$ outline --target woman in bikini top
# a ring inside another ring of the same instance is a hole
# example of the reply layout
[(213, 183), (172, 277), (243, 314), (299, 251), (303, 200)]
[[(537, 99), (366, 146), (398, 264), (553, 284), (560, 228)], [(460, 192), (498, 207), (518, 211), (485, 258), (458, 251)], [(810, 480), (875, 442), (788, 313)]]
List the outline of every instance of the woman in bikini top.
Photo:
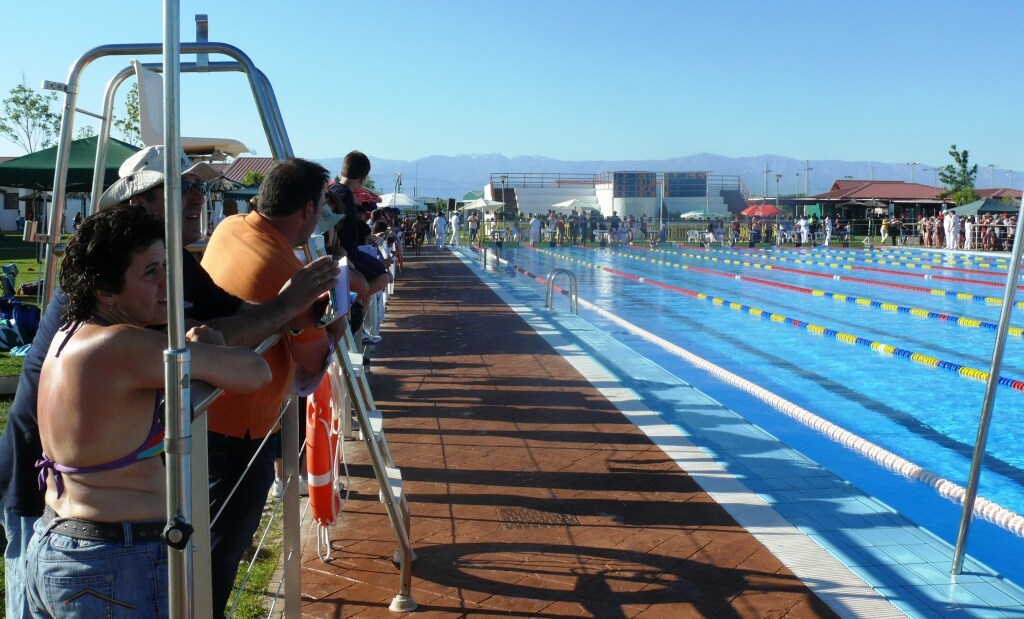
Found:
[[(166, 274), (163, 223), (139, 207), (124, 206), (106, 210), (85, 220), (67, 246), (59, 281), (69, 301), (62, 319), (62, 337), (56, 337), (41, 370), (38, 401), (39, 426), (43, 450), (38, 464), (40, 485), (46, 488), (46, 504), (59, 518), (75, 518), (107, 523), (151, 521), (165, 519), (165, 471), (161, 457), (164, 425), (160, 391), (164, 381), (163, 351), (168, 347), (166, 335), (149, 327), (167, 322)], [(270, 372), (262, 358), (250, 350), (225, 347), (219, 333), (199, 326), (188, 333), (191, 377), (234, 392), (251, 392), (269, 381)]]

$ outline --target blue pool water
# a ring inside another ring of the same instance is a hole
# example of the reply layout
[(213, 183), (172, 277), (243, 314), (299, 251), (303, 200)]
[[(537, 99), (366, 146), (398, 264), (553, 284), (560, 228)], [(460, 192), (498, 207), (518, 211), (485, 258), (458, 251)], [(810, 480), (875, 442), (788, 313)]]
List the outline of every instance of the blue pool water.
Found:
[[(731, 308), (730, 301), (960, 366), (988, 371), (996, 331), (959, 325), (951, 320), (921, 317), (929, 312), (992, 323), (998, 322), (1000, 306), (978, 299), (1003, 296), (1003, 287), (984, 284), (1005, 279), (1006, 263), (993, 258), (949, 257), (922, 252), (835, 250), (661, 249), (614, 249), (548, 248), (507, 248), (502, 257), (533, 274), (545, 275), (555, 268), (572, 269), (578, 281), (580, 298), (595, 304), (957, 484), (965, 486), (986, 383), (950, 371)], [(950, 543), (954, 543), (962, 507), (939, 496), (931, 487), (904, 479), (810, 430), (755, 398), (720, 381), (582, 306), (579, 314), (645, 356)], [(1024, 513), (1024, 392), (1001, 386), (995, 405), (979, 494), (1017, 513)], [(1024, 568), (1016, 558), (1024, 549), (1024, 540), (976, 518), (967, 551), (1017, 583), (1024, 583)], [(1024, 342), (1020, 336), (1008, 337), (1001, 376), (1024, 381)], [(652, 280), (726, 301), (723, 305), (653, 285)], [(596, 267), (605, 267), (646, 279), (643, 283)], [(667, 419), (686, 428), (686, 420), (660, 410)], [(857, 303), (831, 298), (827, 292), (859, 298)], [(886, 311), (871, 302), (904, 306), (900, 311)], [(1024, 325), (1023, 318), (1010, 321), (1016, 327)], [(817, 291), (812, 294), (780, 285)]]

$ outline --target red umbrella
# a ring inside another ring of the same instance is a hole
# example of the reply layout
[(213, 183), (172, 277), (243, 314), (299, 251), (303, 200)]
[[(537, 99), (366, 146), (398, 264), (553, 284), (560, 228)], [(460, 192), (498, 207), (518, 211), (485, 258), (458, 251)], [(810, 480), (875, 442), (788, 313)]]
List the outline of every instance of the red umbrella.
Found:
[(773, 216), (782, 214), (781, 210), (774, 206), (769, 204), (760, 204), (751, 206), (741, 211), (741, 214), (750, 217), (760, 216), (762, 217)]

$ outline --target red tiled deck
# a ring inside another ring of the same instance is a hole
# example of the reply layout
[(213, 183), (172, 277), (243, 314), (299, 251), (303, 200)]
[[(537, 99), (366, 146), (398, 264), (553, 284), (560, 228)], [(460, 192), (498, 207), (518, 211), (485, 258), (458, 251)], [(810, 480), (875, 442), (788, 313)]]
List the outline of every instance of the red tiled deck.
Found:
[[(413, 595), (419, 607), (414, 616), (447, 617), (831, 617), (835, 615), (756, 540), (742, 528), (454, 256), (425, 248), (422, 257), (408, 256), (372, 363), (371, 384), (395, 459), (402, 470), (412, 514), (412, 539), (418, 557), (413, 568)], [(304, 617), (392, 617), (387, 605), (398, 589), (398, 571), (390, 560), (396, 545), (362, 443), (347, 442), (352, 492), (343, 521), (332, 530), (333, 559), (322, 564), (306, 528), (301, 572)]]

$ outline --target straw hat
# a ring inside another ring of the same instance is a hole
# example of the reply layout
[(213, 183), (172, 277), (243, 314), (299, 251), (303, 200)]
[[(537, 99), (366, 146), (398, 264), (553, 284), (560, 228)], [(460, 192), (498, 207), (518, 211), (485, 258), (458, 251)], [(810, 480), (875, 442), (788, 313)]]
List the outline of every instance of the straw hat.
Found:
[[(148, 146), (137, 152), (123, 162), (119, 169), (119, 178), (102, 194), (98, 206), (100, 210), (122, 203), (134, 196), (165, 183), (163, 174), (166, 148), (162, 145)], [(199, 177), (201, 181), (206, 182), (218, 179), (220, 175), (210, 164), (203, 162), (192, 164), (182, 150), (180, 154), (182, 175), (191, 174)]]

